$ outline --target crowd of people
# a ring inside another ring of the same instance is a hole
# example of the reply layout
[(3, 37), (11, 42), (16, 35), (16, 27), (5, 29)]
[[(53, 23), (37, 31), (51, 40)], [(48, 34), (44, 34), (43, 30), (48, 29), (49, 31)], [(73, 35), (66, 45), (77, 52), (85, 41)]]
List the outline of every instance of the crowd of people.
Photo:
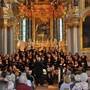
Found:
[[(88, 77), (87, 73), (83, 72), (84, 73), (68, 76), (70, 75), (65, 75), (64, 77), (64, 81), (61, 85), (60, 90), (90, 90), (90, 88), (88, 82)], [(89, 71), (89, 73), (90, 73), (90, 72)]]
[[(31, 49), (29, 50), (22, 51), (18, 51), (18, 52), (14, 54), (9, 56), (10, 55), (2, 55), (4, 54), (0, 53), (0, 82), (5, 83), (6, 85), (6, 87), (8, 87), (8, 90), (14, 90), (14, 89), (18, 90), (22, 90), (22, 87), (27, 89), (23, 89), (24, 90), (33, 90), (35, 86), (34, 85), (38, 86), (39, 85), (43, 86), (46, 80), (46, 82), (50, 85), (54, 85), (52, 84), (58, 83), (57, 78), (60, 77), (61, 79), (60, 85), (61, 87), (63, 82), (64, 84), (64, 75), (72, 74), (76, 75), (77, 73), (80, 74), (80, 72), (85, 72), (87, 71), (89, 67), (88, 64), (88, 60), (87, 56), (83, 53), (81, 56), (77, 53), (75, 53), (75, 55), (70, 54), (72, 53), (65, 54), (61, 48), (61, 50), (60, 52), (57, 50), (56, 49), (52, 50), (48, 50), (44, 49), (41, 51), (34, 49), (31, 45)], [(60, 69), (61, 73), (59, 77), (56, 71), (58, 70)], [(7, 81), (9, 83), (8, 86), (7, 85)], [(45, 69), (45, 73), (44, 75), (44, 71)], [(59, 90), (63, 90), (65, 89), (61, 89)], [(2, 90), (4, 90), (3, 88)], [(73, 90), (75, 90), (74, 88)], [(36, 84), (33, 84), (34, 83)], [(0, 89), (1, 90), (1, 87)]]

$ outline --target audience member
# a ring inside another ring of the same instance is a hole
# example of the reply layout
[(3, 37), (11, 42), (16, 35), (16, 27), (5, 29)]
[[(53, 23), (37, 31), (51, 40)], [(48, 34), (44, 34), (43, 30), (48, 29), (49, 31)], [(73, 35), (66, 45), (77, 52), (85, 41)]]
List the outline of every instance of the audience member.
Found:
[(70, 90), (82, 90), (81, 82), (80, 75), (78, 74), (76, 75), (75, 76), (75, 80), (74, 87)]
[(26, 73), (22, 73), (20, 76), (19, 80), (19, 84), (16, 86), (16, 90), (32, 90), (31, 87), (26, 84), (27, 80)]
[(0, 90), (7, 90), (8, 86), (8, 82), (3, 80), (0, 80)]
[(81, 82), (82, 90), (88, 90), (88, 85), (87, 80), (88, 82), (88, 77), (86, 73), (82, 73), (80, 77), (81, 77)]
[(71, 80), (70, 76), (66, 75), (65, 77), (64, 75), (64, 81), (61, 86), (60, 89), (61, 90), (70, 90), (70, 86)]

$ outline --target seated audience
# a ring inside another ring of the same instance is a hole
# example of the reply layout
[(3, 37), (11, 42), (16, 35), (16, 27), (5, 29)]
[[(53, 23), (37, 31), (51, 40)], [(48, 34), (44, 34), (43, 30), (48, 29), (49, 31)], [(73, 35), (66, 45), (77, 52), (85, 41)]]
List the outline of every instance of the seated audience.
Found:
[(75, 76), (75, 82), (74, 84), (73, 82), (74, 86), (71, 90), (82, 90), (81, 82), (80, 75), (78, 74), (76, 75)]
[(87, 73), (88, 77), (88, 89), (90, 90), (90, 69), (88, 69), (86, 73)]
[[(67, 54), (65, 53), (61, 50), (60, 52), (55, 49), (50, 49), (48, 50), (44, 49), (41, 51), (34, 49), (31, 48), (30, 50), (20, 51), (12, 55), (6, 55), (0, 54), (0, 80), (4, 80), (2, 79), (6, 78), (8, 79), (7, 82), (11, 85), (8, 86), (9, 89), (12, 85), (12, 90), (15, 86), (16, 90), (31, 90), (32, 84), (34, 88), (35, 85), (44, 85), (44, 83), (48, 82), (48, 84), (56, 84), (58, 80), (58, 74), (56, 74), (56, 71), (60, 70), (60, 81), (61, 81), (59, 86), (61, 86), (61, 90), (66, 89), (74, 88), (75, 84), (74, 86), (72, 86), (73, 80), (71, 83), (66, 80), (65, 81), (64, 75), (69, 75), (66, 77), (69, 77), (68, 79), (70, 78), (69, 76), (73, 74), (77, 75), (77, 72), (79, 72), (78, 74), (81, 74), (81, 81), (74, 81), (74, 83), (78, 83), (80, 82), (84, 90), (88, 90), (87, 78), (85, 78), (86, 76), (84, 75), (83, 80), (82, 77), (83, 75), (80, 73), (85, 72), (86, 72), (89, 67), (87, 63), (87, 56), (86, 57), (85, 53), (80, 56), (77, 52), (75, 55), (70, 54), (72, 53)], [(6, 77), (10, 75), (12, 78), (13, 79), (9, 78), (9, 79), (8, 78)], [(43, 72), (43, 71), (45, 69), (46, 71), (45, 76)], [(27, 75), (22, 75), (24, 73)], [(22, 78), (23, 77), (25, 78)], [(89, 83), (89, 80), (88, 81)]]
[(60, 89), (61, 90), (70, 90), (70, 86), (71, 80), (70, 76), (66, 75), (65, 77), (64, 75), (64, 81), (61, 86)]
[(13, 79), (12, 75), (8, 75), (7, 74), (6, 79), (8, 83), (8, 90), (14, 90), (14, 84), (12, 80)]
[(88, 77), (86, 73), (82, 73), (80, 76), (81, 78), (81, 82), (82, 90), (88, 90), (88, 82), (87, 84)]
[(31, 87), (26, 84), (27, 80), (26, 74), (24, 73), (23, 72), (20, 76), (19, 80), (19, 84), (16, 86), (16, 90), (32, 90)]

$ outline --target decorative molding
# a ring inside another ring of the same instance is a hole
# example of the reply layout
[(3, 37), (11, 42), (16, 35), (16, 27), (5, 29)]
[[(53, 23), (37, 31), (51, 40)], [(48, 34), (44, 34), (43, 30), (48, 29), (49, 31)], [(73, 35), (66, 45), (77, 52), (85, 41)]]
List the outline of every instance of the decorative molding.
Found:
[(85, 17), (89, 15), (90, 17), (90, 7), (87, 7), (81, 14), (80, 18), (84, 21)]
[(78, 17), (74, 17), (76, 16), (67, 18), (64, 20), (67, 26), (79, 26), (80, 18)]

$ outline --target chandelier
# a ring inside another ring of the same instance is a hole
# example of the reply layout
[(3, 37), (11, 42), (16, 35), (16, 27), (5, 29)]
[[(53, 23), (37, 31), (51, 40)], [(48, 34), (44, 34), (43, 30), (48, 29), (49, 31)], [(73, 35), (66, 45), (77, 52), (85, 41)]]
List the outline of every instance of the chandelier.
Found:
[[(39, 4), (39, 5), (44, 4), (49, 4), (50, 6), (51, 12), (53, 9), (53, 17), (58, 18), (64, 16), (66, 11), (66, 5), (67, 1), (66, 3), (67, 0), (18, 0), (19, 4), (20, 2), (19, 11), (20, 11), (19, 15), (22, 17), (26, 17), (31, 18), (32, 16), (32, 10), (34, 9), (34, 5)], [(50, 11), (49, 9), (49, 11), (48, 14)]]

